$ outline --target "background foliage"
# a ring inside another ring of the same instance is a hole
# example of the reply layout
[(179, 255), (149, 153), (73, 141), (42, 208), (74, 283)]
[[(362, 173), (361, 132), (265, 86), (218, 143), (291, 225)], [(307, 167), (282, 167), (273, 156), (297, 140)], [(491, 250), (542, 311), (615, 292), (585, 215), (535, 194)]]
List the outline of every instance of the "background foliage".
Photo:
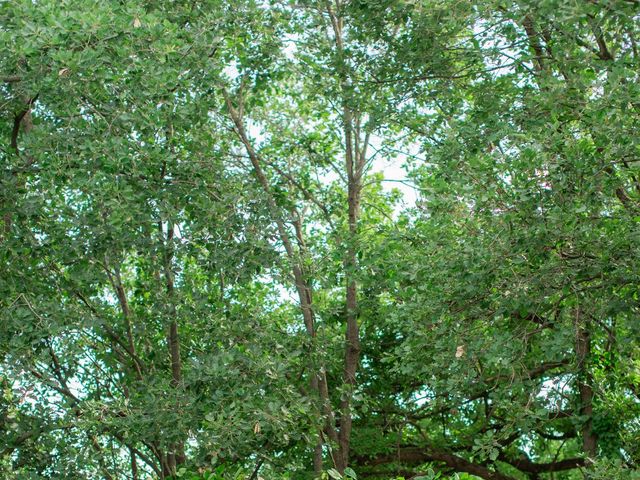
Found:
[(639, 310), (640, 176), (638, 46), (640, 3), (634, 0), (571, 2), (560, 0), (445, 0), (157, 1), (1, 1), (0, 121), (0, 477), (11, 479), (103, 478), (108, 479), (444, 478), (504, 480), (640, 478), (640, 335)]

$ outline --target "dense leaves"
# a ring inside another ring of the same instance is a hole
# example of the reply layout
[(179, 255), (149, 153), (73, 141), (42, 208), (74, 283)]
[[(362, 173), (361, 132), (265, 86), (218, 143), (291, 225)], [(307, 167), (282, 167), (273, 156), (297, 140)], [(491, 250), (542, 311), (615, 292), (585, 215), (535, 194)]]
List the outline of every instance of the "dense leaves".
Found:
[(638, 24), (640, 5), (636, 1), (486, 0), (471, 2), (444, 0), (106, 2), (78, 1), (18, 1), (1, 3), (0, 116), (0, 476), (8, 478), (202, 479), (351, 478), (481, 478), (491, 480), (640, 478), (640, 349), (639, 296), (640, 186)]

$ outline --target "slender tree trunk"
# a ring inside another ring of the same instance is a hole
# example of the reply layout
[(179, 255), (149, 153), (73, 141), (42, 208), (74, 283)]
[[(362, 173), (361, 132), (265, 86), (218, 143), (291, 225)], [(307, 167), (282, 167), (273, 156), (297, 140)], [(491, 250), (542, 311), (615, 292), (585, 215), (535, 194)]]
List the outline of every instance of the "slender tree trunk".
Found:
[[(162, 221), (159, 225), (160, 237), (164, 241), (163, 263), (170, 319), (169, 328), (167, 336), (167, 344), (170, 356), (171, 372), (171, 384), (174, 389), (181, 389), (182, 381), (182, 369), (180, 347), (180, 342), (176, 312), (174, 294), (174, 279), (172, 267), (173, 257), (174, 224), (170, 219), (167, 223), (166, 238), (163, 231)], [(177, 471), (177, 467), (185, 462), (184, 442), (180, 441), (170, 446), (167, 455), (167, 462), (172, 475)], [(175, 151), (171, 142), (174, 132), (173, 124), (169, 123), (165, 131), (165, 135), (171, 156), (175, 155)], [(166, 171), (166, 162), (162, 165), (161, 178), (164, 178)], [(181, 407), (178, 403), (175, 410), (179, 411)]]
[(162, 469), (163, 473), (162, 476), (166, 478), (172, 476), (175, 471), (175, 458), (172, 454), (168, 453), (163, 456), (162, 465)]
[[(164, 261), (164, 269), (167, 293), (171, 318), (167, 339), (168, 348), (170, 356), (171, 370), (171, 384), (173, 388), (177, 389), (181, 387), (182, 381), (182, 369), (180, 347), (180, 342), (174, 302), (174, 281), (172, 268), (173, 254), (173, 246), (174, 226), (172, 222), (167, 222), (167, 228)], [(172, 446), (172, 451), (168, 452), (167, 456), (170, 470), (173, 474), (180, 465), (185, 462), (184, 443), (180, 441)], [(181, 408), (178, 404), (176, 407)], [(162, 232), (162, 225), (160, 229)]]
[(136, 455), (133, 449), (129, 448), (131, 465), (131, 474), (132, 480), (138, 480), (138, 468), (137, 464)]
[(316, 444), (314, 448), (313, 457), (313, 463), (314, 473), (317, 477), (322, 472), (323, 468), (323, 446), (322, 435), (318, 433)]
[[(115, 291), (120, 307), (124, 322), (127, 339), (127, 349), (133, 365), (138, 380), (143, 381), (142, 363), (137, 354), (134, 340), (131, 316), (131, 312), (122, 280), (120, 266), (116, 260), (112, 268), (108, 257), (109, 256), (105, 255), (105, 263), (104, 268), (111, 284)], [(110, 271), (113, 267), (113, 272)]]
[[(350, 443), (352, 427), (352, 416), (351, 407), (353, 392), (356, 382), (356, 375), (360, 358), (360, 345), (358, 315), (358, 287), (356, 278), (358, 266), (357, 258), (358, 244), (358, 226), (360, 214), (362, 183), (366, 161), (366, 150), (368, 142), (368, 134), (360, 146), (360, 114), (354, 111), (350, 102), (352, 93), (344, 55), (343, 32), (343, 18), (327, 2), (327, 10), (334, 33), (336, 50), (338, 57), (338, 75), (340, 79), (342, 94), (342, 118), (345, 149), (345, 163), (348, 185), (348, 223), (349, 237), (346, 255), (343, 263), (346, 274), (346, 313), (345, 346), (343, 373), (343, 382), (347, 390), (340, 402), (339, 452), (337, 464), (338, 469), (342, 474), (349, 463)], [(335, 8), (341, 8), (338, 1)]]
[(590, 354), (591, 342), (590, 332), (588, 323), (582, 323), (579, 308), (576, 312), (576, 343), (575, 348), (577, 360), (578, 380), (577, 386), (580, 400), (580, 415), (587, 418), (581, 429), (583, 450), (586, 455), (591, 459), (595, 459), (597, 455), (597, 437), (593, 430), (592, 420), (593, 410), (593, 396), (592, 381), (587, 362)]
[(354, 276), (357, 269), (357, 234), (360, 206), (361, 182), (358, 165), (360, 160), (359, 155), (353, 155), (351, 123), (351, 115), (347, 107), (345, 107), (345, 130), (346, 160), (348, 179), (348, 207), (349, 241), (344, 266), (346, 273), (346, 312), (345, 351), (343, 375), (343, 381), (348, 390), (341, 400), (340, 407), (339, 458), (338, 470), (342, 473), (348, 465), (352, 425), (351, 402), (353, 392), (356, 382), (356, 372), (358, 367), (360, 355), (360, 347), (357, 298), (358, 290), (357, 282)]
[[(271, 216), (276, 225), (280, 239), (283, 244), (287, 256), (292, 265), (292, 272), (305, 327), (307, 334), (314, 340), (316, 335), (315, 326), (315, 316), (313, 308), (313, 293), (312, 288), (305, 277), (300, 255), (295, 250), (280, 210), (274, 198), (267, 178), (262, 167), (263, 161), (259, 155), (254, 149), (246, 132), (241, 114), (234, 106), (227, 91), (223, 88), (226, 105), (238, 136), (244, 146), (252, 165), (254, 173), (266, 196)], [(318, 395), (320, 403), (319, 408), (325, 415), (327, 419), (325, 428), (332, 441), (338, 442), (338, 437), (334, 425), (334, 417), (329, 398), (325, 369), (321, 367), (319, 373), (312, 358), (310, 364), (311, 377), (310, 384), (311, 390)], [(323, 438), (322, 431), (319, 431), (313, 454), (313, 461), (314, 471), (318, 472), (322, 471), (322, 452)], [(298, 224), (294, 224), (301, 248), (303, 248), (302, 226)]]

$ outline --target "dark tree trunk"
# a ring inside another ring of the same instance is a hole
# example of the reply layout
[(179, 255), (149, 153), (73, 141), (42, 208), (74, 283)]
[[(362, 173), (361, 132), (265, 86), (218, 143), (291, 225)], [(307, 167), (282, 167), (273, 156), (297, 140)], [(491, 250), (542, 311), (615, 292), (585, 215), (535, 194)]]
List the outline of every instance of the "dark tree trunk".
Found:
[(584, 453), (591, 459), (595, 459), (597, 454), (597, 437), (593, 430), (592, 418), (593, 414), (593, 390), (591, 384), (591, 377), (588, 366), (588, 358), (590, 354), (591, 342), (590, 332), (588, 323), (582, 324), (579, 310), (576, 314), (576, 345), (575, 347), (577, 360), (578, 380), (577, 386), (579, 394), (580, 404), (580, 415), (588, 418), (581, 428), (583, 448)]

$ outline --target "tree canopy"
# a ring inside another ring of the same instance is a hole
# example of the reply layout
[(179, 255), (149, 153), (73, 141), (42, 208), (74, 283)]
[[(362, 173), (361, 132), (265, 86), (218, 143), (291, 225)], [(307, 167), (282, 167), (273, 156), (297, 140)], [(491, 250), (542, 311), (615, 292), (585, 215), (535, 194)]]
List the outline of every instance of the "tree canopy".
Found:
[(627, 480), (640, 478), (640, 179), (640, 3), (636, 0), (284, 0), (182, 1), (15, 0), (0, 3), (0, 185), (0, 477), (9, 479), (204, 480), (346, 479)]

